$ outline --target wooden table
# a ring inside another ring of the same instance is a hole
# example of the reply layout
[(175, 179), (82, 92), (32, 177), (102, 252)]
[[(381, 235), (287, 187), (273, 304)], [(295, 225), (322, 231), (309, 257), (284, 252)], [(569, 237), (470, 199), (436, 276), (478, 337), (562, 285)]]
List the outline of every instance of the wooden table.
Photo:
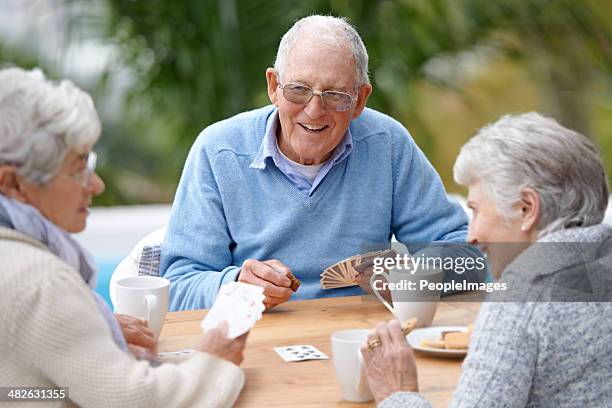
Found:
[[(318, 360), (295, 363), (286, 363), (273, 351), (273, 347), (300, 344), (311, 344), (331, 356), (330, 334), (338, 330), (357, 328), (372, 328), (378, 321), (392, 319), (391, 313), (380, 303), (356, 296), (292, 302), (277, 307), (263, 316), (250, 333), (242, 366), (246, 374), (246, 385), (237, 403), (238, 407), (324, 407), (328, 406), (355, 407), (373, 407), (374, 403), (358, 404), (342, 401), (331, 360)], [(450, 401), (460, 375), (461, 360), (441, 359), (429, 357), (416, 353), (420, 392), (426, 396), (434, 407), (446, 407)], [(160, 338), (160, 352), (191, 348), (201, 333), (200, 323), (207, 310), (168, 313)], [(479, 303), (461, 301), (456, 297), (449, 297), (439, 304), (433, 325), (466, 325), (474, 320), (479, 308)]]

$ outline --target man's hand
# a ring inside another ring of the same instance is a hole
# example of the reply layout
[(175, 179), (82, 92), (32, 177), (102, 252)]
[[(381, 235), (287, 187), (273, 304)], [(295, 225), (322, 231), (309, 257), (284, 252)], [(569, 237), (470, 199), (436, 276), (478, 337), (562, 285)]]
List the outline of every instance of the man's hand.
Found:
[(147, 322), (135, 317), (123, 314), (114, 314), (115, 318), (119, 324), (124, 337), (129, 346), (137, 346), (145, 349), (151, 353), (156, 353), (157, 344), (153, 332), (148, 329)]
[(264, 304), (267, 310), (287, 301), (291, 296), (293, 292), (290, 288), (291, 282), (287, 275), (291, 271), (288, 267), (278, 260), (259, 261), (254, 259), (249, 259), (243, 263), (239, 274), (238, 281), (256, 285), (264, 288), (264, 296), (265, 294)]

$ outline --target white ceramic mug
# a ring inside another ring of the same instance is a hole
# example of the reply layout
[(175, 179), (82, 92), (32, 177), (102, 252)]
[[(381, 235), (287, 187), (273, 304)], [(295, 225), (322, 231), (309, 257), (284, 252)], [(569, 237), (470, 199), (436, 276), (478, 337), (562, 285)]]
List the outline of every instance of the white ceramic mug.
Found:
[[(417, 327), (425, 327), (431, 325), (436, 311), (440, 295), (440, 291), (420, 290), (420, 281), (425, 280), (428, 282), (440, 282), (442, 278), (442, 272), (438, 270), (426, 271), (418, 271), (414, 274), (397, 268), (392, 268), (387, 275), (383, 274), (373, 274), (370, 279), (370, 283), (373, 294), (387, 307), (400, 322), (404, 322), (409, 319), (415, 317), (417, 318)], [(400, 289), (390, 290), (393, 306), (390, 305), (380, 294), (376, 288), (374, 283), (380, 275), (383, 279), (381, 280), (397, 285), (401, 283), (411, 282), (415, 285), (413, 290), (405, 289)]]
[(156, 339), (158, 339), (162, 328), (165, 316), (168, 310), (169, 292), (169, 288), (170, 284), (169, 280), (161, 277), (147, 276), (138, 276), (123, 278), (116, 282), (115, 293), (116, 300), (115, 309), (115, 313), (125, 314), (147, 320), (149, 329), (154, 333)]
[(373, 396), (368, 385), (362, 360), (360, 347), (366, 342), (369, 330), (365, 329), (356, 329), (354, 330), (345, 330), (336, 332), (331, 335), (333, 361), (336, 373), (337, 380), (340, 386), (342, 398), (348, 401), (355, 402), (365, 402), (373, 400)]

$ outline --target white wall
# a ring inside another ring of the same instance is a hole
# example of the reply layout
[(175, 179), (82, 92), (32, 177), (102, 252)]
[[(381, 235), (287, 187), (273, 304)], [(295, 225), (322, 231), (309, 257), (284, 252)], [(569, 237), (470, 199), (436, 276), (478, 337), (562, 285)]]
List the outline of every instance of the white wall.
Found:
[(113, 260), (126, 256), (137, 242), (150, 232), (166, 225), (168, 221), (171, 207), (170, 205), (146, 205), (144, 206), (125, 206), (92, 208), (90, 213), (85, 231), (74, 236), (78, 241), (94, 254), (97, 259)]

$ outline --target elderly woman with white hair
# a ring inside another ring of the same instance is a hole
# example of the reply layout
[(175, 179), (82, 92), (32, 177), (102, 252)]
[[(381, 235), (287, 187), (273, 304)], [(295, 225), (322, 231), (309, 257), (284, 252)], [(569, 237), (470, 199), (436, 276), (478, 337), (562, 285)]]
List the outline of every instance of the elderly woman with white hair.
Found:
[[(473, 213), (468, 236), (470, 242), (480, 246), (489, 256), (494, 277), (514, 290), (482, 304), (471, 339), (460, 382), (451, 403), (453, 407), (521, 407), (608, 406), (612, 400), (612, 325), (609, 320), (612, 315), (612, 226), (601, 223), (608, 203), (609, 192), (603, 162), (591, 140), (537, 113), (507, 116), (484, 128), (463, 147), (454, 167), (455, 180), (469, 188), (468, 204)], [(418, 392), (417, 370), (412, 350), (402, 335), (397, 321), (378, 324), (368, 338), (380, 346), (362, 347), (370, 386), (380, 407), (426, 407), (430, 404)]]
[(148, 330), (133, 322), (124, 323), (123, 331), (105, 303), (93, 290), (95, 283), (95, 266), (89, 254), (69, 235), (84, 230), (91, 198), (104, 190), (104, 184), (95, 172), (95, 154), (90, 150), (100, 135), (100, 123), (91, 98), (67, 80), (57, 84), (47, 81), (41, 71), (26, 71), (18, 68), (0, 69), (0, 263), (2, 270), (0, 277), (0, 342), (4, 357), (0, 361), (0, 384), (4, 387), (68, 387), (65, 403), (88, 407), (114, 407), (229, 406), (235, 401), (244, 383), (244, 374), (237, 365), (241, 362), (247, 335), (231, 340), (226, 337), (227, 326), (206, 332), (195, 346), (195, 355), (180, 364), (162, 364), (154, 367), (146, 360), (137, 360), (129, 353), (126, 341), (138, 331), (146, 338)]

